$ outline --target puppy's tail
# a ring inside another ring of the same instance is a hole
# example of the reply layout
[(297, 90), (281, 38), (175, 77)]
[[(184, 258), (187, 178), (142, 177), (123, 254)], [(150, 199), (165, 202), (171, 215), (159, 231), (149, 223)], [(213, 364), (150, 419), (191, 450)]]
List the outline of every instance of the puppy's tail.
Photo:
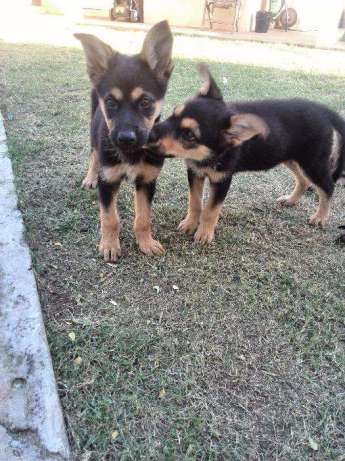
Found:
[(345, 170), (345, 120), (339, 115), (334, 112), (330, 112), (330, 120), (334, 128), (339, 134), (339, 149), (335, 159), (331, 158), (332, 166), (332, 177), (335, 182), (344, 174)]

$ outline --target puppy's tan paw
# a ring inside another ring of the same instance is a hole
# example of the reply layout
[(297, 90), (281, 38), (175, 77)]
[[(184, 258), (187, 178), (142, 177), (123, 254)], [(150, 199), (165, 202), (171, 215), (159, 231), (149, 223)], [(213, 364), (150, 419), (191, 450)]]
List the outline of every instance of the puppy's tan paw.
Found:
[(138, 243), (140, 251), (146, 255), (151, 256), (159, 256), (163, 254), (164, 254), (165, 250), (158, 240), (153, 239), (152, 236), (149, 236), (138, 240)]
[(338, 180), (338, 184), (341, 186), (345, 186), (345, 177), (343, 176)]
[(322, 228), (326, 227), (329, 217), (330, 216), (319, 214), (317, 211), (309, 220), (309, 225)]
[(177, 228), (179, 232), (187, 234), (191, 234), (194, 232), (198, 225), (198, 220), (192, 218), (187, 215), (185, 219), (181, 221)]
[(92, 176), (88, 176), (90, 175), (86, 176), (82, 182), (82, 183), (81, 187), (84, 189), (94, 189), (97, 187), (98, 179), (98, 175)]
[(199, 225), (194, 237), (194, 241), (198, 243), (205, 244), (210, 244), (214, 239), (214, 228), (208, 227), (203, 225)]
[(99, 254), (104, 257), (103, 258), (105, 262), (115, 262), (121, 255), (121, 249), (119, 239), (109, 240), (105, 240), (101, 239), (98, 249), (99, 249)]
[(277, 203), (278, 202), (280, 206), (287, 207), (291, 207), (295, 205), (296, 204), (296, 200), (295, 200), (290, 196), (292, 195), (283, 195), (277, 199)]

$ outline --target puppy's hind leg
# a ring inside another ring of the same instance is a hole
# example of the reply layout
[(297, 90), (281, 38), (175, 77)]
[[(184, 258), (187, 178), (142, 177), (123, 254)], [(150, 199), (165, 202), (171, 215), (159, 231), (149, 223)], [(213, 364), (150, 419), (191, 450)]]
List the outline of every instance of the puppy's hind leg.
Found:
[(325, 227), (328, 221), (330, 212), (330, 204), (331, 194), (318, 186), (316, 187), (319, 198), (319, 206), (315, 214), (311, 216), (309, 220), (309, 224), (314, 226)]
[(284, 163), (293, 174), (295, 179), (295, 186), (293, 190), (290, 194), (279, 197), (277, 201), (283, 206), (293, 206), (298, 203), (298, 202), (306, 190), (310, 187), (311, 183), (309, 179), (305, 175), (303, 171), (296, 161), (289, 161)]
[(304, 171), (315, 185), (319, 198), (319, 205), (317, 211), (311, 217), (309, 220), (309, 224), (315, 226), (323, 227), (326, 225), (329, 218), (330, 210), (330, 204), (335, 185), (330, 170), (329, 166), (328, 162), (315, 162), (311, 164), (306, 163), (303, 167)]
[(338, 184), (342, 186), (345, 186), (345, 170), (344, 170), (340, 177), (338, 181)]
[(98, 154), (97, 150), (93, 148), (91, 152), (90, 157), (88, 171), (86, 176), (82, 182), (82, 188), (87, 189), (93, 189), (97, 187), (99, 170), (100, 166)]
[(210, 195), (207, 203), (200, 216), (200, 222), (194, 237), (195, 242), (199, 242), (203, 244), (210, 243), (214, 240), (214, 236), (215, 228), (217, 224), (223, 204), (231, 183), (232, 177), (228, 176), (223, 181), (216, 183), (210, 182)]

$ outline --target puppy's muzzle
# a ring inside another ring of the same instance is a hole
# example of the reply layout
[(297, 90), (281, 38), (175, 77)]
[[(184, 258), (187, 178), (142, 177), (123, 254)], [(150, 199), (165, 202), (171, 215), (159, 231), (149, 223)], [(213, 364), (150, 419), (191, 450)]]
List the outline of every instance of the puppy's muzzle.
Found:
[(116, 140), (119, 147), (125, 147), (125, 148), (137, 146), (138, 140), (137, 136), (135, 132), (131, 130), (126, 130), (124, 131), (120, 131), (117, 136)]

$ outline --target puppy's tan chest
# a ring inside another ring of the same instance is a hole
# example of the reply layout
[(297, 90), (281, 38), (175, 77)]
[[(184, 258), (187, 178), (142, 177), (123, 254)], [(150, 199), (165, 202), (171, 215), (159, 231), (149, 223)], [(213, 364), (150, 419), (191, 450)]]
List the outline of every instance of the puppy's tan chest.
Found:
[(212, 182), (219, 182), (223, 181), (226, 176), (226, 172), (223, 172), (217, 171), (213, 168), (209, 167), (201, 167), (197, 166), (194, 162), (188, 162), (187, 160), (187, 167), (193, 171), (197, 176), (202, 177), (200, 178), (206, 177)]
[(144, 162), (140, 162), (134, 165), (122, 163), (118, 165), (107, 167), (103, 167), (101, 171), (101, 175), (104, 180), (109, 183), (115, 183), (120, 181), (123, 177), (127, 177), (128, 181), (134, 182), (138, 179), (148, 183), (153, 181), (158, 177), (161, 168), (148, 164)]

